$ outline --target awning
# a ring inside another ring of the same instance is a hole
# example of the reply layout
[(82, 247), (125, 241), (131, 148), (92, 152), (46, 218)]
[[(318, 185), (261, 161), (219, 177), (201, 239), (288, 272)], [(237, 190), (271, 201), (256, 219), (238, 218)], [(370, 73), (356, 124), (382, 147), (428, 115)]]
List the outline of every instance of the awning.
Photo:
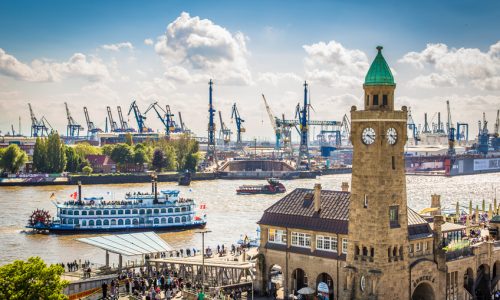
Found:
[(168, 252), (173, 250), (173, 248), (154, 232), (142, 232), (144, 233), (123, 234), (102, 236), (87, 238), (78, 238), (77, 241), (91, 245), (110, 252), (127, 256), (150, 254), (160, 252)]

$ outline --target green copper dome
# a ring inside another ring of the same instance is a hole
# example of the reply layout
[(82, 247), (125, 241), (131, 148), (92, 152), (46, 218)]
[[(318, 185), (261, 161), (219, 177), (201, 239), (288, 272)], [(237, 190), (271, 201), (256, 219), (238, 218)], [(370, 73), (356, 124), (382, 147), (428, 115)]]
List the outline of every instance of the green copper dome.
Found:
[(389, 67), (381, 52), (383, 48), (382, 46), (377, 46), (378, 53), (371, 65), (367, 74), (365, 78), (365, 85), (395, 85), (393, 76)]

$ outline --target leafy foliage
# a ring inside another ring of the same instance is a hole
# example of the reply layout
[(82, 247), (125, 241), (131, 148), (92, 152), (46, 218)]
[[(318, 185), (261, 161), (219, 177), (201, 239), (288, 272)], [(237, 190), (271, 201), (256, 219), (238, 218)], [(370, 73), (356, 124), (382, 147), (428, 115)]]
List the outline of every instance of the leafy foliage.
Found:
[(26, 162), (28, 160), (25, 152), (19, 148), (19, 146), (15, 144), (10, 144), (7, 148), (2, 150), (2, 154), (0, 156), (0, 168), (7, 172), (16, 173)]
[(97, 147), (98, 146), (93, 146), (86, 142), (82, 143), (80, 143), (76, 144), (75, 149), (75, 150), (80, 157), (85, 157), (88, 155), (96, 155), (101, 154), (101, 148)]
[(85, 166), (82, 168), (82, 172), (87, 175), (90, 175), (93, 171), (93, 169), (89, 166)]
[(54, 132), (49, 135), (47, 142), (47, 172), (52, 173), (59, 173), (63, 172), (66, 166), (66, 158), (64, 145), (59, 136), (57, 132)]
[(33, 158), (33, 165), (35, 170), (39, 172), (46, 172), (47, 170), (47, 139), (38, 137), (36, 140), (34, 149)]
[(64, 271), (64, 267), (57, 265), (53, 265), (47, 266), (41, 258), (37, 257), (32, 257), (25, 261), (17, 260), (10, 264), (0, 267), (0, 299), (20, 300), (31, 299), (49, 299), (51, 300), (68, 299), (68, 297), (62, 293), (63, 288), (69, 283), (61, 280), (61, 276)]

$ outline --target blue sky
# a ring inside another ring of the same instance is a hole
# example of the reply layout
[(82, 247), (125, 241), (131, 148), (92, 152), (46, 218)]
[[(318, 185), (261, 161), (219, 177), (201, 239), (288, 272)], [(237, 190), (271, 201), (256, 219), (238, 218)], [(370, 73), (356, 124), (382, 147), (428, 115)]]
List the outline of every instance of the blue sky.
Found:
[[(205, 119), (206, 77), (219, 77), (220, 109), (229, 110), (232, 101), (241, 101), (241, 114), (246, 113), (250, 129), (248, 138), (269, 136), (269, 124), (262, 124), (262, 105), (251, 105), (262, 92), (269, 93), (276, 113), (291, 112), (300, 95), (299, 78), (311, 81), (311, 89), (317, 103), (324, 108), (316, 117), (324, 119), (339, 119), (362, 94), (361, 84), (364, 71), (375, 55), (374, 46), (384, 44), (384, 54), (395, 73), (401, 104), (411, 105), (420, 116), (438, 99), (451, 98), (458, 118), (475, 124), (482, 110), (494, 111), (499, 108), (500, 61), (495, 45), (500, 41), (500, 2), (496, 1), (187, 1), (1, 1), (0, 6), (0, 48), (4, 53), (0, 58), (0, 108), (27, 119), (26, 103), (30, 101), (62, 131), (65, 120), (57, 118), (57, 112), (44, 112), (42, 107), (67, 101), (82, 122), (81, 109), (84, 103), (103, 120), (105, 104), (128, 106), (132, 98), (137, 98), (145, 108), (154, 98), (182, 109), (204, 108), (182, 113), (193, 122), (192, 126), (199, 135), (204, 135)], [(208, 34), (212, 42), (201, 47), (187, 48), (185, 39), (169, 36), (162, 52), (160, 39), (169, 24), (177, 24), (198, 37)], [(0, 128), (3, 132), (14, 121), (3, 116), (0, 120)], [(130, 45), (109, 50), (102, 46), (126, 43)], [(13, 67), (7, 64), (13, 57), (18, 63)], [(350, 64), (358, 64), (359, 70), (353, 71)], [(190, 16), (178, 21), (184, 11)], [(40, 68), (33, 60), (44, 61)], [(151, 127), (160, 128), (159, 123), (152, 123)], [(481, 97), (472, 104), (472, 97)], [(176, 59), (170, 59), (175, 49)], [(97, 100), (86, 103), (89, 97)], [(70, 64), (72, 57), (78, 63)], [(326, 108), (336, 111), (328, 114)]]

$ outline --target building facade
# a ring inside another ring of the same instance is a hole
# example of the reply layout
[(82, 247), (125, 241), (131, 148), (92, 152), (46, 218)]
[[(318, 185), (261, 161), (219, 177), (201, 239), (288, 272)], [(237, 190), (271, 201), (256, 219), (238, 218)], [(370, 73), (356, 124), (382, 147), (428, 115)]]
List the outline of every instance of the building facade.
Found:
[(291, 294), (306, 293), (311, 289), (329, 299), (490, 299), (490, 295), (497, 290), (500, 267), (500, 246), (492, 239), (472, 245), (466, 241), (453, 249), (444, 238), (453, 233), (453, 239), (458, 240), (457, 228), (446, 222), (443, 216), (437, 214), (429, 221), (407, 207), (404, 149), (407, 137), (407, 108), (395, 109), (394, 92), (396, 87), (391, 71), (382, 54), (382, 47), (377, 47), (378, 52), (365, 78), (364, 89), (364, 108), (360, 111), (354, 105), (351, 109), (351, 139), (353, 147), (352, 191), (348, 192), (348, 184), (343, 184), (342, 191), (324, 191), (318, 183), (313, 189), (296, 189), (267, 209), (260, 220), (261, 232), (261, 244), (258, 262), (258, 289), (270, 293), (279, 290), (283, 297)]

